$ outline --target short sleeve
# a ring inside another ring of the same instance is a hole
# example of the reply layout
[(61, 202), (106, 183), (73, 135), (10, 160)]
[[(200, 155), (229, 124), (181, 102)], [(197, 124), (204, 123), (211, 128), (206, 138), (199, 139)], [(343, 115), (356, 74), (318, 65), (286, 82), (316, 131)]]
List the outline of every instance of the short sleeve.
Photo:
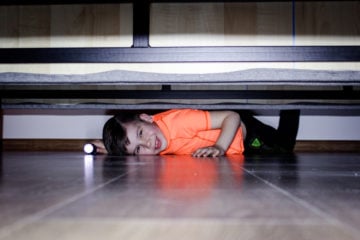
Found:
[(183, 137), (186, 138), (195, 136), (200, 131), (209, 130), (211, 126), (210, 112), (206, 111), (194, 109), (182, 109), (178, 110), (171, 110), (162, 115), (162, 121), (167, 123), (168, 129), (170, 133), (170, 137), (173, 138)]

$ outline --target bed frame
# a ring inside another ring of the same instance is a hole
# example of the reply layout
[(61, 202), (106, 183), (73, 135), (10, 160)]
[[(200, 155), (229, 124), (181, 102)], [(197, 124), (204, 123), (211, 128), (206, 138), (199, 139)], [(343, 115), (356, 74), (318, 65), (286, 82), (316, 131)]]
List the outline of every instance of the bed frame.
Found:
[[(22, 103), (12, 104), (2, 103), (2, 110), (17, 109), (96, 109), (123, 110), (183, 108), (222, 109), (249, 109), (259, 111), (277, 111), (283, 109), (301, 109), (303, 114), (311, 114), (360, 115), (360, 96), (359, 92), (360, 78), (360, 71), (331, 73), (305, 72), (284, 72), (274, 68), (271, 75), (263, 69), (255, 69), (249, 73), (237, 72), (221, 74), (193, 74), (187, 75), (165, 74), (133, 73), (125, 71), (110, 72), (88, 76), (84, 79), (79, 80), (79, 76), (66, 76), (66, 82), (64, 76), (55, 79), (48, 75), (35, 75), (0, 73), (1, 99), (130, 99), (151, 99), (150, 103), (140, 104), (82, 104), (68, 105), (46, 104)], [(211, 1), (162, 0), (96, 1), (74, 0), (71, 4), (88, 3), (133, 3), (133, 47), (103, 48), (0, 48), (0, 64), (39, 63), (43, 64), (54, 63), (186, 63), (211, 62), (360, 62), (360, 45), (350, 46), (259, 46), (181, 47), (150, 47), (149, 42), (149, 31), (150, 3), (155, 2), (213, 2)], [(282, 90), (172, 90), (173, 86), (178, 84), (192, 85), (196, 84), (220, 86), (229, 85), (264, 85), (339, 86), (336, 90)], [(91, 84), (139, 85), (146, 84), (152, 84), (161, 86), (161, 90), (89, 90), (79, 89), (54, 90), (24, 89), (23, 86), (33, 86), (59, 84), (67, 86), (88, 84), (90, 79)], [(158, 103), (164, 99), (226, 99), (279, 100), (283, 99), (294, 100), (288, 104), (246, 104), (242, 103), (196, 104)], [(65, 1), (10, 0), (1, 2), (2, 5), (54, 4), (69, 3)], [(315, 79), (301, 77), (305, 76), (320, 76)], [(239, 1), (221, 1), (223, 2), (247, 2)], [(262, 77), (254, 78), (254, 74)], [(292, 2), (294, 7), (295, 1), (285, 1)], [(290, 73), (292, 78), (287, 79)]]

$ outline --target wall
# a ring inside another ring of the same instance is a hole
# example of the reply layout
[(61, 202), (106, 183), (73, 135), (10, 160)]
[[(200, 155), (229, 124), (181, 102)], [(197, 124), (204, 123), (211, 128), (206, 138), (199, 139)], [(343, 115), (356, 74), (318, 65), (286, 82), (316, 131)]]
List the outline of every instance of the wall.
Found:
[[(109, 117), (105, 115), (81, 115), (77, 116), (53, 115), (6, 115), (4, 118), (4, 139), (22, 139), (20, 138), (30, 139), (100, 139), (102, 134), (102, 126)], [(298, 135), (298, 140), (360, 140), (360, 117), (342, 116), (302, 116), (300, 120), (300, 125)], [(258, 118), (265, 123), (277, 127), (278, 121), (278, 117), (272, 116), (262, 116)]]

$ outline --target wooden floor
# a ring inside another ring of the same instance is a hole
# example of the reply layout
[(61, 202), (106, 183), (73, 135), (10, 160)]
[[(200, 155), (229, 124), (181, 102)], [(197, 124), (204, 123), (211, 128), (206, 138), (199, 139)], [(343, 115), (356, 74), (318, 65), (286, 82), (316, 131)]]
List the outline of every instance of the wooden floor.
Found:
[(219, 159), (197, 159), (185, 156), (112, 158), (85, 156), (80, 152), (3, 152), (0, 171), (0, 239), (18, 240), (69, 239), (83, 240), (114, 239), (172, 239), (215, 239), (294, 239), (360, 239), (360, 154), (336, 153), (298, 153), (294, 156), (251, 156), (244, 158), (240, 156), (226, 157)]

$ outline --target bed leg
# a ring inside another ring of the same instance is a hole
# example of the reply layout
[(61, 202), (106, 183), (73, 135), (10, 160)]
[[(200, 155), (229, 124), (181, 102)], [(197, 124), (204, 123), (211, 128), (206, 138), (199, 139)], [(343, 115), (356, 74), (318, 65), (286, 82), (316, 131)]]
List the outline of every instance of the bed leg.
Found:
[(0, 146), (0, 181), (3, 175), (3, 160), (2, 162), (3, 156), (3, 114), (2, 103), (2, 99), (0, 96), (0, 139), (1, 137)]

